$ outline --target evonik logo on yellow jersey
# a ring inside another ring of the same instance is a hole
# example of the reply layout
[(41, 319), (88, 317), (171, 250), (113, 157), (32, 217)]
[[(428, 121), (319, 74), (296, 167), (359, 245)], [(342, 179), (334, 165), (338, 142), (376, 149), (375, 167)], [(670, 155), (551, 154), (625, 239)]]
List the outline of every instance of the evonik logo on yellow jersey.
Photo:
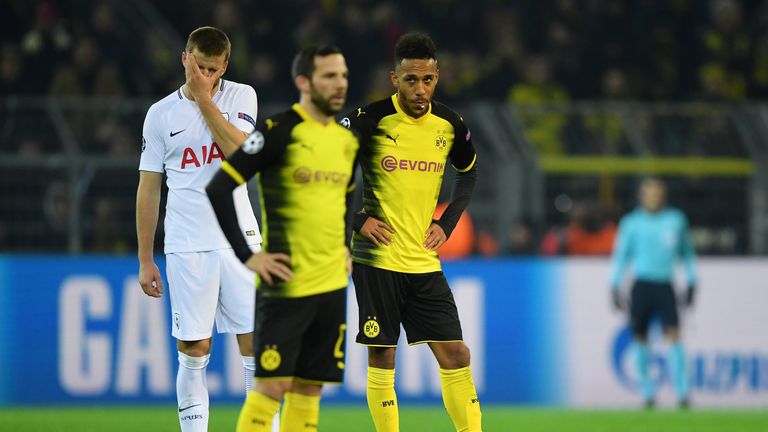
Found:
[(385, 155), (381, 160), (381, 166), (384, 171), (388, 172), (392, 172), (398, 169), (404, 171), (430, 172), (439, 173), (443, 173), (446, 164), (442, 162), (408, 159), (398, 159), (394, 156), (390, 155)]
[(306, 184), (312, 182), (320, 182), (336, 184), (347, 184), (349, 178), (348, 174), (341, 172), (327, 171), (319, 170), (313, 171), (307, 167), (299, 167), (294, 171), (293, 176), (295, 183)]

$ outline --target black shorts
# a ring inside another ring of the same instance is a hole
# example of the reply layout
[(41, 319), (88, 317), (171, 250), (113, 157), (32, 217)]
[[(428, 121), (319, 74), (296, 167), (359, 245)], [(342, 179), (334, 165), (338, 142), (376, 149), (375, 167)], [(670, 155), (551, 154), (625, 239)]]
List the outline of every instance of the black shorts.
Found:
[(354, 262), (353, 277), (359, 310), (359, 331), (355, 341), (361, 344), (371, 346), (397, 346), (401, 323), (406, 332), (408, 343), (462, 341), (462, 332), (458, 313), (454, 298), (442, 271), (416, 274), (403, 273), (381, 269)]
[(679, 324), (679, 319), (676, 299), (673, 287), (670, 283), (662, 283), (638, 280), (634, 283), (631, 293), (630, 316), (630, 325), (634, 334), (641, 335), (646, 335), (648, 330), (651, 319), (658, 316), (661, 319), (664, 329), (673, 328), (677, 328)]
[(331, 292), (297, 298), (265, 297), (257, 290), (254, 348), (257, 360), (255, 376), (259, 379), (290, 379), (294, 378), (310, 382), (342, 382), (345, 358), (346, 306), (346, 289), (339, 289)]

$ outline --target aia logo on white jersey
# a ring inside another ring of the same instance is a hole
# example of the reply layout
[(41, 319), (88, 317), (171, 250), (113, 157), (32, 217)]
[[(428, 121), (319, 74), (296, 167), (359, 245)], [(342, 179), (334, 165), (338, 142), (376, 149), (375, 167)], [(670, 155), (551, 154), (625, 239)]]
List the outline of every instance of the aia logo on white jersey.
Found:
[(215, 141), (210, 146), (210, 151), (208, 146), (202, 146), (200, 157), (193, 147), (186, 147), (183, 152), (180, 169), (186, 169), (188, 165), (194, 165), (197, 169), (203, 165), (212, 163), (214, 159), (224, 160), (223, 153)]

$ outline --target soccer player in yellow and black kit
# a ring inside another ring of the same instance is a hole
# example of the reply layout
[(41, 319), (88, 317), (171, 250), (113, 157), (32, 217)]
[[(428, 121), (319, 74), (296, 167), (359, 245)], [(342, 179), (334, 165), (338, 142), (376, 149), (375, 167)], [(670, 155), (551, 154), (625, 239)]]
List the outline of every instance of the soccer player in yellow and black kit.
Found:
[[(394, 385), (395, 352), (402, 322), (409, 344), (428, 343), (439, 364), (444, 403), (457, 431), (481, 431), (481, 412), (470, 369), (470, 352), (463, 342), (459, 317), (452, 293), (442, 272), (437, 250), (447, 239), (469, 201), (476, 181), (476, 156), (469, 131), (460, 116), (446, 106), (431, 100), (439, 76), (434, 43), (428, 35), (421, 33), (407, 33), (400, 38), (395, 48), (395, 69), (390, 75), (397, 92), (392, 97), (358, 108), (342, 120), (342, 124), (357, 132), (360, 139), (360, 163), (363, 174), (363, 211), (355, 216), (352, 246), (353, 276), (359, 308), (360, 327), (356, 342), (368, 346), (368, 404), (377, 431), (399, 431), (398, 408)], [(451, 202), (439, 220), (432, 220), (447, 161), (458, 171)]]
[[(226, 161), (206, 189), (222, 229), (238, 257), (261, 277), (257, 289), (255, 339), (254, 348), (258, 359), (254, 389), (248, 396), (238, 419), (237, 432), (271, 431), (272, 421), (282, 399), (281, 431), (317, 431), (321, 388), (324, 382), (341, 382), (343, 378), (346, 296), (349, 274), (349, 257), (345, 242), (347, 201), (350, 195), (354, 165), (359, 145), (353, 133), (337, 124), (333, 116), (343, 107), (348, 85), (346, 64), (339, 50), (333, 47), (309, 47), (299, 52), (293, 62), (293, 76), (301, 95), (300, 101), (287, 111), (270, 117), (259, 124), (237, 152)], [(258, 172), (263, 211), (263, 252), (255, 254), (248, 248), (238, 224), (231, 191)]]

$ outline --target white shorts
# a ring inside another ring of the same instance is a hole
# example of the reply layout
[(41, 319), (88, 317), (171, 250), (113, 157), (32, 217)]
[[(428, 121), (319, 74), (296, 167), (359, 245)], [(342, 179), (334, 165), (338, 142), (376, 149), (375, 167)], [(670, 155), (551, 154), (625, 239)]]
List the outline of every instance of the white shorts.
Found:
[[(222, 249), (213, 251), (199, 252), (171, 253), (166, 255), (166, 266), (172, 313), (172, 336), (183, 341), (193, 341), (211, 338), (215, 321), (218, 333), (229, 333), (242, 334), (254, 332), (254, 326), (256, 275), (244, 266), (231, 249)], [(250, 247), (259, 251), (259, 246)]]

